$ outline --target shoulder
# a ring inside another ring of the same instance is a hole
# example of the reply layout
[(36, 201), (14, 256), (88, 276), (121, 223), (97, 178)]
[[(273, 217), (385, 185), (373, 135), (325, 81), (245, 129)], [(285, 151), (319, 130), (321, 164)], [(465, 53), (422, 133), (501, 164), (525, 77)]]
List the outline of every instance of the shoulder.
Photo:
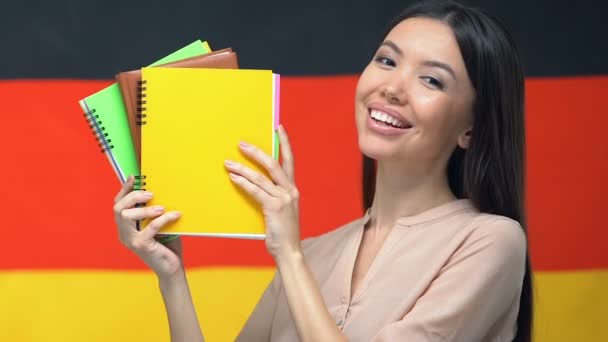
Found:
[(485, 238), (507, 246), (514, 246), (525, 247), (526, 243), (526, 234), (524, 229), (519, 222), (504, 216), (484, 213), (480, 213), (471, 221), (472, 235), (482, 238)]
[(492, 257), (494, 261), (499, 263), (520, 264), (525, 260), (527, 247), (526, 232), (519, 222), (504, 216), (483, 213), (479, 213), (470, 222), (468, 236), (462, 248), (481, 251), (483, 250), (486, 257)]

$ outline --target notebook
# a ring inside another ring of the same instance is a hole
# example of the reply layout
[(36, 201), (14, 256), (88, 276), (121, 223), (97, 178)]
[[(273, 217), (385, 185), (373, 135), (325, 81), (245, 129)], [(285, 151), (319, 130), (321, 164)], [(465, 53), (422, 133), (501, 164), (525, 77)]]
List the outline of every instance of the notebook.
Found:
[[(140, 147), (141, 145), (141, 135), (140, 131), (138, 114), (138, 87), (141, 80), (141, 69), (123, 72), (116, 75), (116, 80), (120, 88), (127, 113), (130, 130), (138, 162), (139, 164), (141, 153)], [(164, 67), (201, 68), (227, 68), (238, 69), (238, 60), (236, 52), (233, 52), (231, 48), (227, 48), (205, 54), (165, 64), (157, 65)]]
[[(118, 84), (113, 84), (79, 101), (80, 106), (101, 150), (108, 158), (112, 167), (120, 182), (124, 183), (129, 175), (139, 175), (139, 166), (129, 127), (127, 116)], [(198, 40), (192, 43), (152, 64), (156, 65), (170, 62), (210, 52), (209, 43)]]
[(264, 169), (245, 157), (237, 147), (241, 139), (257, 146), (276, 159), (278, 146), (276, 132), (278, 125), (280, 76), (269, 70), (158, 68), (142, 69), (145, 124), (141, 125), (142, 151), (141, 157), (142, 173), (141, 188), (154, 192), (154, 197), (147, 205), (162, 205), (168, 210), (179, 210), (182, 214), (181, 219), (164, 227), (159, 234), (211, 236), (256, 239), (264, 239), (264, 219), (260, 206), (230, 180), (223, 163), (227, 159), (238, 161), (268, 176)]

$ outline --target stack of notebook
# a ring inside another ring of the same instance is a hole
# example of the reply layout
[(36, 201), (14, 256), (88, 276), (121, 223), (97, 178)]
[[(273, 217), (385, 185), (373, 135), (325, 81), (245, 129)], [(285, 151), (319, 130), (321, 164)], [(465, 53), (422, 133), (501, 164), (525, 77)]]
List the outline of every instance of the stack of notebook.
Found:
[(260, 206), (232, 183), (224, 166), (224, 160), (236, 160), (260, 172), (267, 174), (260, 166), (242, 155), (238, 148), (240, 140), (253, 144), (278, 159), (278, 141), (276, 130), (278, 125), (280, 76), (269, 70), (239, 70), (237, 54), (229, 48), (212, 52), (206, 42), (197, 41), (146, 67), (116, 74), (116, 83), (81, 100), (80, 105), (101, 149), (106, 155), (120, 182), (124, 183), (129, 175), (136, 175), (138, 188), (154, 192), (154, 199), (146, 205), (161, 204), (168, 210), (179, 210), (183, 217), (161, 230), (163, 234), (212, 236), (260, 239), (264, 237), (264, 221)]

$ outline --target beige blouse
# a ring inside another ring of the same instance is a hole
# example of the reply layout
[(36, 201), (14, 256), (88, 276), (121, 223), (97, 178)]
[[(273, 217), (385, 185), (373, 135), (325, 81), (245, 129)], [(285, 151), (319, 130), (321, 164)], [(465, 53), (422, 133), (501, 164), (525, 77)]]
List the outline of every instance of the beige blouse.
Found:
[[(326, 234), (302, 241), (305, 258), (321, 290), (326, 306), (337, 325), (349, 341), (511, 341), (514, 337), (523, 277), (525, 270), (526, 238), (521, 226), (515, 221), (505, 217), (479, 213), (468, 200), (457, 200), (412, 216), (400, 218), (388, 236), (362, 281), (356, 293), (350, 299), (352, 274), (364, 227), (369, 219), (369, 214)], [(299, 341), (278, 272), (260, 300), (239, 336), (238, 341)]]

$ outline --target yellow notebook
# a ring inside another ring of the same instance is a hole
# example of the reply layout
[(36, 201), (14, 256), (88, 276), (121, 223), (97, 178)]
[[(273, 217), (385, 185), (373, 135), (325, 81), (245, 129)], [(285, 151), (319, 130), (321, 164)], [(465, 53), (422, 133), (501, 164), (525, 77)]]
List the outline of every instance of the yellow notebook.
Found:
[(244, 156), (238, 149), (239, 141), (245, 141), (257, 146), (270, 155), (277, 159), (278, 91), (280, 77), (269, 70), (170, 68), (142, 68), (142, 94), (144, 103), (141, 150), (141, 163), (143, 188), (154, 193), (154, 199), (146, 205), (162, 205), (168, 210), (178, 210), (183, 214), (179, 220), (160, 231), (164, 234), (193, 235), (260, 239), (264, 239), (264, 221), (261, 208), (253, 199), (232, 183), (223, 162), (228, 159), (240, 162), (267, 175), (261, 167)]

